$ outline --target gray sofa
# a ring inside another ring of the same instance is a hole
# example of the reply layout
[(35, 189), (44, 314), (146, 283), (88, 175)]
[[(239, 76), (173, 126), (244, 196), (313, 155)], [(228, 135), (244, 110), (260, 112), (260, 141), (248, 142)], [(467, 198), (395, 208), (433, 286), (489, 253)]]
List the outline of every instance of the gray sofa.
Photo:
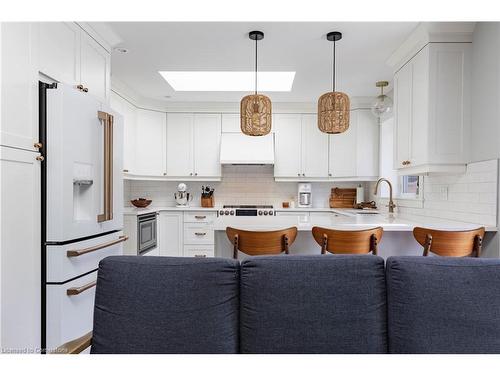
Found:
[(385, 264), (382, 258), (371, 255), (320, 255), (316, 256), (288, 256), (254, 257), (241, 262), (219, 258), (110, 257), (101, 261), (98, 273), (91, 352), (96, 353), (500, 353), (500, 259), (419, 257), (391, 257)]

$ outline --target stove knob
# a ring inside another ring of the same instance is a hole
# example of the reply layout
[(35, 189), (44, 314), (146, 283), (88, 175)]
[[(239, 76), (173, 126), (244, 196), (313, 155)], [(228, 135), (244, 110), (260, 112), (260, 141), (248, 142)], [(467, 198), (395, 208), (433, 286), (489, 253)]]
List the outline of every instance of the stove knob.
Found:
[(234, 210), (231, 210), (230, 213), (230, 215), (234, 215)]
[(219, 213), (219, 215), (223, 216), (224, 215), (224, 211), (222, 210), (220, 210)]
[(273, 211), (271, 209), (269, 212), (270, 217), (271, 216), (273, 215)]
[(264, 215), (267, 216), (268, 215), (268, 211), (264, 211)]
[(225, 215), (229, 215), (229, 211), (227, 209), (224, 213)]
[(264, 213), (260, 210), (258, 212), (259, 217), (260, 216)]

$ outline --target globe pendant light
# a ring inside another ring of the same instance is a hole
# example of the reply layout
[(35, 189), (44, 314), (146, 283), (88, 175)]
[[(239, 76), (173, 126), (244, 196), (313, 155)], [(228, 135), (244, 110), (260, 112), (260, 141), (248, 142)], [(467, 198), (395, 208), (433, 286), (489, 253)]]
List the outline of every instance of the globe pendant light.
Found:
[(271, 101), (266, 95), (257, 94), (257, 51), (257, 41), (264, 39), (264, 33), (260, 31), (252, 31), (248, 34), (250, 39), (255, 41), (255, 91), (253, 95), (249, 95), (242, 98), (240, 106), (241, 131), (245, 134), (251, 136), (262, 136), (270, 133), (271, 129)]
[(386, 95), (384, 95), (383, 89), (390, 84), (386, 81), (376, 81), (376, 87), (380, 87), (381, 93), (376, 99), (372, 105), (371, 110), (374, 115), (379, 118), (383, 115), (392, 112), (393, 103), (392, 99)]
[(332, 83), (332, 92), (326, 93), (321, 96), (318, 101), (318, 127), (320, 131), (330, 134), (338, 134), (344, 132), (349, 128), (350, 114), (350, 100), (347, 94), (335, 91), (335, 62), (336, 42), (342, 38), (342, 34), (339, 32), (329, 32), (326, 39), (333, 42), (333, 60)]

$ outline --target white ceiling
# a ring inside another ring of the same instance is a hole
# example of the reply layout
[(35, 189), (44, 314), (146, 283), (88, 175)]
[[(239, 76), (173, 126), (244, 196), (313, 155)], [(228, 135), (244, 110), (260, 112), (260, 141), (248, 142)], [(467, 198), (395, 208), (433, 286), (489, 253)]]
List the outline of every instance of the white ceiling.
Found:
[(112, 75), (144, 97), (172, 102), (238, 102), (245, 93), (231, 92), (175, 92), (158, 72), (163, 70), (242, 71), (254, 69), (254, 42), (248, 39), (248, 32), (252, 30), (262, 30), (266, 36), (259, 44), (259, 71), (296, 71), (292, 92), (272, 92), (268, 94), (274, 102), (314, 102), (322, 93), (331, 90), (331, 70), (332, 44), (325, 39), (328, 31), (342, 31), (343, 39), (337, 43), (337, 89), (345, 92), (352, 96), (375, 96), (378, 92), (374, 82), (378, 80), (391, 80), (393, 74), (385, 61), (401, 44), (416, 26), (417, 22), (393, 23), (389, 22), (299, 23), (225, 23), (221, 22), (207, 23), (194, 22), (190, 23), (154, 22), (137, 23), (131, 22), (108, 23), (123, 41), (118, 45), (128, 49), (129, 53), (123, 54), (113, 51), (112, 58)]

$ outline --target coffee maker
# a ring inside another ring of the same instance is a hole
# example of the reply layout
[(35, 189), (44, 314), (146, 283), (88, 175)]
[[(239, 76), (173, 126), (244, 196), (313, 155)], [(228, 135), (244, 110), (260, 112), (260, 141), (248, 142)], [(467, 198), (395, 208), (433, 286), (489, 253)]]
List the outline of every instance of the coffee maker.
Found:
[(298, 186), (298, 207), (304, 208), (308, 208), (312, 207), (312, 188), (311, 183), (299, 183)]

